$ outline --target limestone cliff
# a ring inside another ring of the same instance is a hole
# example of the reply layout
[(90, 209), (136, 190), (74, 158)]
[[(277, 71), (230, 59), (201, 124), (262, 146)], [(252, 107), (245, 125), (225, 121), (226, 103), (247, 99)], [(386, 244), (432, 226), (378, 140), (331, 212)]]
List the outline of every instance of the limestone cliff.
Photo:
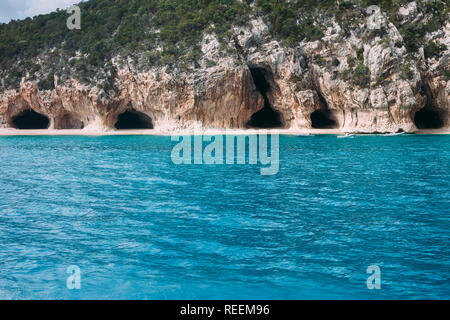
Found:
[(420, 128), (450, 128), (450, 81), (449, 77), (450, 41), (450, 22), (445, 23), (437, 30), (425, 35), (426, 42), (440, 47), (438, 54), (426, 55), (422, 46), (414, 53), (408, 52), (399, 26), (413, 22), (421, 23), (431, 17), (415, 2), (410, 2), (398, 10), (396, 24), (390, 21), (388, 15), (381, 12), (378, 28), (368, 28), (367, 22), (371, 15), (362, 9), (351, 8), (353, 23), (347, 26), (342, 18), (318, 16), (316, 20), (323, 30), (323, 37), (314, 41), (305, 39), (296, 43), (284, 43), (271, 33), (271, 25), (261, 16), (250, 14), (248, 25), (231, 28), (230, 42), (225, 50), (214, 33), (204, 32), (200, 44), (201, 54), (195, 66), (185, 69), (163, 65), (144, 68), (118, 56), (111, 59), (113, 88), (107, 92), (96, 84), (86, 84), (73, 77), (54, 77), (54, 90), (39, 90), (37, 82), (24, 77), (17, 88), (0, 87), (0, 128), (19, 128), (21, 119), (32, 111), (47, 118), (41, 125), (48, 128), (63, 129), (100, 128), (105, 130), (116, 129), (121, 116), (128, 112), (131, 118), (146, 120), (147, 127), (165, 131), (196, 127), (217, 128), (277, 127), (298, 129), (307, 128), (340, 128), (349, 132), (413, 132)]

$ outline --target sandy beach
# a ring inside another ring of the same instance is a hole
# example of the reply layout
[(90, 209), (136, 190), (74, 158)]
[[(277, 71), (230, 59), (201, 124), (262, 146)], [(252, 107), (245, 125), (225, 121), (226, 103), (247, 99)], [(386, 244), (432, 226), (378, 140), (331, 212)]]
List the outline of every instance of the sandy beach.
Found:
[[(57, 130), (53, 129), (37, 130), (0, 129), (0, 136), (104, 136), (127, 135), (149, 135), (160, 136), (183, 135), (196, 135), (200, 134), (205, 135), (238, 135), (253, 134), (265, 132), (270, 133), (277, 133), (281, 135), (336, 135), (345, 134), (347, 131), (339, 129), (307, 129), (303, 130), (293, 129), (270, 129), (266, 130), (248, 129), (214, 129), (169, 131), (149, 130), (106, 130), (90, 129), (74, 130)], [(422, 134), (426, 135), (430, 134), (445, 135), (450, 134), (450, 129), (435, 129), (433, 130), (419, 130), (409, 134)], [(356, 132), (353, 134), (368, 135), (371, 133), (359, 133)]]

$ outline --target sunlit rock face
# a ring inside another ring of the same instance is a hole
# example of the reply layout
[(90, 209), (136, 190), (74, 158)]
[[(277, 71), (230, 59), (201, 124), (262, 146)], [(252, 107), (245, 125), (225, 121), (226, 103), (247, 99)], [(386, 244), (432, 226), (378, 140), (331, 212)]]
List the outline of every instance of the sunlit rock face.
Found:
[[(55, 90), (38, 90), (36, 82), (25, 81), (15, 90), (0, 89), (0, 128), (77, 129), (118, 130), (131, 128), (152, 129), (168, 132), (183, 129), (202, 128), (243, 128), (340, 129), (350, 132), (412, 132), (418, 129), (450, 128), (449, 80), (444, 76), (441, 66), (450, 60), (449, 44), (439, 58), (418, 58), (428, 68), (420, 69), (407, 53), (401, 35), (393, 24), (386, 20), (382, 23), (387, 33), (382, 37), (366, 38), (363, 31), (346, 34), (336, 22), (332, 21), (321, 40), (310, 42), (304, 41), (288, 47), (282, 45), (267, 32), (268, 26), (260, 19), (255, 18), (247, 28), (234, 28), (239, 54), (222, 52), (215, 36), (207, 33), (201, 46), (203, 58), (197, 67), (187, 70), (171, 70), (163, 66), (140, 70), (112, 61), (117, 71), (114, 80), (114, 91), (106, 96), (98, 87), (82, 85), (74, 78), (61, 83), (55, 78)], [(450, 23), (429, 37), (435, 41), (448, 44)], [(402, 11), (405, 18), (416, 9), (412, 6)], [(349, 75), (353, 63), (359, 66)], [(258, 45), (249, 40), (257, 38)], [(215, 61), (213, 66), (207, 61)]]

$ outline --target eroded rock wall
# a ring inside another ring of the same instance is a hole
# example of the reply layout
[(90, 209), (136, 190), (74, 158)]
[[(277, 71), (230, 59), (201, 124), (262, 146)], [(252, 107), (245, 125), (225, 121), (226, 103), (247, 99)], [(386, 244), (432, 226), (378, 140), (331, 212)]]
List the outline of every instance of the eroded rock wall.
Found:
[[(282, 127), (295, 129), (312, 128), (311, 114), (318, 110), (330, 115), (335, 123), (335, 127), (350, 132), (412, 132), (417, 129), (414, 119), (416, 112), (426, 107), (437, 113), (446, 129), (450, 126), (450, 107), (449, 103), (450, 81), (446, 79), (439, 66), (447, 64), (450, 55), (449, 33), (450, 23), (429, 38), (448, 46), (440, 58), (421, 62), (429, 66), (427, 71), (420, 71), (415, 60), (409, 59), (400, 34), (394, 25), (386, 20), (382, 21), (386, 35), (368, 39), (364, 28), (345, 34), (337, 22), (331, 21), (323, 39), (312, 42), (303, 42), (291, 47), (283, 46), (270, 35), (267, 25), (259, 18), (253, 18), (250, 28), (234, 30), (239, 54), (223, 54), (214, 35), (205, 35), (202, 45), (203, 57), (199, 67), (192, 71), (170, 71), (162, 67), (150, 69), (144, 72), (116, 64), (115, 90), (113, 95), (106, 98), (99, 88), (84, 86), (74, 79), (61, 83), (55, 78), (55, 90), (39, 91), (35, 82), (22, 82), (19, 89), (0, 92), (0, 127), (7, 128), (13, 127), (14, 118), (23, 112), (31, 109), (49, 118), (51, 128), (62, 129), (77, 128), (113, 129), (120, 114), (131, 109), (144, 113), (151, 118), (155, 129), (168, 132), (200, 126), (208, 128), (246, 128), (252, 115), (264, 107), (264, 97), (256, 88), (250, 68), (262, 68), (269, 88), (265, 95), (271, 107), (282, 115)], [(213, 66), (207, 61), (216, 61)], [(409, 12), (404, 11), (406, 20)]]

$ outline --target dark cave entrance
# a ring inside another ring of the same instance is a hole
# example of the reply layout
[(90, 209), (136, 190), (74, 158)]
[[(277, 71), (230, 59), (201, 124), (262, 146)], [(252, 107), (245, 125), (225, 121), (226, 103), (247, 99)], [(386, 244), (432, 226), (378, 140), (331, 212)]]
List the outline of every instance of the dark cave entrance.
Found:
[(252, 115), (252, 116), (248, 124), (249, 127), (268, 129), (279, 128), (284, 127), (282, 122), (280, 113), (271, 108), (270, 105), (265, 103), (264, 108)]
[(416, 112), (414, 118), (414, 122), (417, 128), (420, 129), (438, 129), (443, 127), (444, 126), (443, 115), (442, 113), (427, 106), (427, 107), (424, 108)]
[(317, 129), (332, 129), (338, 127), (338, 122), (334, 114), (334, 112), (329, 109), (327, 103), (325, 99), (319, 91), (317, 91), (318, 97), (318, 102), (320, 109), (316, 110), (311, 113), (310, 117), (312, 128)]
[(422, 88), (426, 99), (426, 103), (424, 107), (416, 112), (413, 116), (413, 121), (415, 125), (418, 129), (439, 129), (444, 127), (448, 125), (448, 111), (444, 108), (439, 108), (429, 84), (428, 81), (425, 81)]
[(17, 129), (48, 129), (50, 123), (49, 118), (30, 109), (31, 110), (26, 110), (22, 112), (16, 116), (12, 118), (12, 126)]
[(84, 127), (84, 122), (79, 119), (75, 116), (71, 114), (65, 114), (55, 122), (55, 129), (63, 129), (61, 130), (68, 129), (83, 129)]
[(329, 110), (325, 109), (323, 110), (317, 110), (312, 113), (310, 117), (311, 119), (311, 123), (313, 128), (318, 129), (331, 129), (336, 127), (336, 121), (333, 117), (331, 112)]
[(118, 120), (115, 125), (115, 128), (119, 130), (142, 129), (153, 129), (153, 125), (152, 120), (150, 117), (143, 113), (135, 110), (128, 110), (123, 113), (119, 115)]
[(279, 128), (283, 127), (282, 117), (281, 113), (272, 108), (266, 93), (271, 90), (269, 82), (267, 80), (268, 75), (266, 70), (262, 68), (250, 68), (251, 74), (257, 91), (261, 93), (264, 99), (264, 108), (253, 114), (247, 125), (248, 127), (268, 129)]
[(312, 126), (315, 129), (329, 129), (336, 128), (337, 126), (337, 122), (334, 117), (331, 111), (327, 109), (320, 109), (322, 110), (317, 110), (312, 113), (310, 117)]

